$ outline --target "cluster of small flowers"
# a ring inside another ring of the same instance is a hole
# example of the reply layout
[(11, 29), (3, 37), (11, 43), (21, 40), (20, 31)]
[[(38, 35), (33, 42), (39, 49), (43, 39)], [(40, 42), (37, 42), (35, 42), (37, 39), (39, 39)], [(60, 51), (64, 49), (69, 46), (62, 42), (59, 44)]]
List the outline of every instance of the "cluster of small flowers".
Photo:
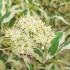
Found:
[(13, 46), (15, 54), (17, 51), (19, 55), (20, 51), (22, 53), (24, 53), (24, 48), (27, 47), (38, 47), (44, 49), (44, 48), (49, 46), (52, 39), (53, 39), (54, 35), (54, 31), (52, 31), (51, 26), (46, 26), (45, 23), (43, 23), (41, 19), (37, 17), (31, 16), (27, 17), (23, 17), (20, 19), (19, 20), (13, 27), (14, 28), (11, 28), (6, 31), (5, 32), (5, 37), (10, 38), (11, 42), (12, 40), (13, 42), (14, 43), (9, 45)]

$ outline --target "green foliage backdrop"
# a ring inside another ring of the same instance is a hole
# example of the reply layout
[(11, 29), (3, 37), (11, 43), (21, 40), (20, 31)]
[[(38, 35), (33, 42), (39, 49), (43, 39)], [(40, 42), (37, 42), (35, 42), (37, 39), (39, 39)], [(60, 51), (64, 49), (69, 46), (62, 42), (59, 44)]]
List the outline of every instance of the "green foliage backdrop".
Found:
[[(0, 70), (70, 70), (70, 0), (0, 0)], [(49, 44), (47, 48), (46, 45), (45, 40), (47, 43), (50, 42), (50, 46)], [(47, 36), (48, 33), (51, 36)], [(18, 46), (26, 46), (24, 47), (20, 47)], [(18, 36), (21, 35), (21, 37)], [(51, 38), (52, 36), (53, 38), (53, 39)], [(45, 33), (45, 37), (44, 35)], [(17, 49), (16, 47), (17, 45)]]

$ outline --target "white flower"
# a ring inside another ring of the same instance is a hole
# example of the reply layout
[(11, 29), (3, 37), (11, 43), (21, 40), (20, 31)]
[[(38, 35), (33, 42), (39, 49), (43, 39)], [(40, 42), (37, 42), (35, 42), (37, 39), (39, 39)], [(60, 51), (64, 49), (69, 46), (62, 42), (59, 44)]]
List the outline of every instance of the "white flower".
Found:
[(45, 48), (43, 47), (47, 47), (50, 46), (51, 40), (54, 38), (55, 34), (54, 36), (54, 31), (52, 31), (51, 26), (46, 26), (45, 23), (43, 23), (41, 19), (38, 17), (30, 16), (26, 16), (28, 17), (23, 17), (18, 20), (16, 24), (15, 22), (15, 26), (14, 24), (13, 28), (11, 28), (7, 30), (6, 29), (5, 36), (11, 39), (11, 40), (15, 43), (11, 44), (11, 47), (13, 45), (14, 48), (12, 48), (16, 51), (13, 53), (17, 53), (18, 56), (19, 54), (20, 53), (24, 53), (24, 48), (27, 47), (39, 47), (43, 49)]
[(16, 29), (17, 28), (14, 28), (6, 30), (5, 37), (10, 37), (12, 39), (10, 40), (14, 40), (13, 41), (18, 39), (20, 36), (20, 30)]

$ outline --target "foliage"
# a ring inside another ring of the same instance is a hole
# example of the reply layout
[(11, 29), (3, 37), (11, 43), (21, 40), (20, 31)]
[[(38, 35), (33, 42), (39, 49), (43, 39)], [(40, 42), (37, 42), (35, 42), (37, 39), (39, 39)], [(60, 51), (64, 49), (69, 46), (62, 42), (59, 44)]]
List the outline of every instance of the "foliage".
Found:
[(70, 0), (0, 0), (0, 70), (70, 70), (70, 19)]

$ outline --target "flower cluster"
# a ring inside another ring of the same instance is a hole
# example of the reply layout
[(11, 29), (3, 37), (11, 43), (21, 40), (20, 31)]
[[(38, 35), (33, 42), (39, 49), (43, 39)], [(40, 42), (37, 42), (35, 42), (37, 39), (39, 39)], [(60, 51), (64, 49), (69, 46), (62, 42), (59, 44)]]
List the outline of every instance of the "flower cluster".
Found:
[(12, 42), (13, 43), (9, 45), (14, 47), (12, 48), (15, 48), (15, 51), (19, 52), (18, 53), (22, 51), (23, 54), (24, 52), (24, 48), (27, 47), (38, 47), (44, 49), (44, 48), (49, 46), (52, 39), (53, 39), (54, 35), (54, 31), (52, 31), (51, 26), (46, 26), (45, 23), (43, 23), (41, 19), (38, 17), (31, 16), (27, 17), (23, 17), (17, 21), (17, 23), (12, 27), (14, 28), (8, 28), (5, 32), (5, 37), (10, 39)]

